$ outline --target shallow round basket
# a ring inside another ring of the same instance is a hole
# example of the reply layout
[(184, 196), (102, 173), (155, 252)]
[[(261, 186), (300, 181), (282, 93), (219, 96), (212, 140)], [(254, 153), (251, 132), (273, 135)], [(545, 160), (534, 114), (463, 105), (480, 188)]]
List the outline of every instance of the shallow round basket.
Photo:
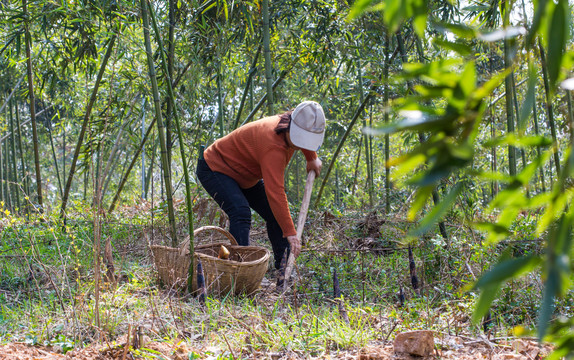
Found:
[[(270, 255), (267, 249), (257, 246), (239, 246), (231, 234), (222, 228), (215, 226), (206, 226), (194, 230), (194, 236), (209, 232), (216, 232), (224, 235), (231, 245), (220, 241), (196, 246), (194, 256), (193, 291), (197, 291), (197, 264), (201, 261), (205, 282), (207, 294), (221, 296), (231, 293), (236, 295), (241, 294), (251, 294), (259, 288), (262, 279), (267, 270)], [(152, 244), (151, 248), (160, 279), (163, 284), (176, 288), (184, 287), (187, 283), (189, 264), (189, 242), (184, 242), (180, 248), (174, 248)], [(229, 259), (218, 259), (219, 249), (223, 244), (230, 252)]]

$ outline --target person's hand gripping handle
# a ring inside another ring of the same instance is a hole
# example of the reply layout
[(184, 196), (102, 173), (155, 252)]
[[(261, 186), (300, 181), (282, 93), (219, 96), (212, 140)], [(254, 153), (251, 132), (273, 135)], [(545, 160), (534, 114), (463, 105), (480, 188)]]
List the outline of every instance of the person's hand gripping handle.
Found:
[(283, 286), (283, 291), (287, 290), (289, 286), (289, 281), (295, 262), (295, 258), (300, 254), (301, 248), (301, 239), (308, 210), (312, 191), (313, 183), (316, 176), (315, 171), (309, 171), (306, 182), (302, 203), (297, 222), (297, 233), (296, 237), (292, 236), (288, 237), (291, 249), (285, 271), (285, 276)]

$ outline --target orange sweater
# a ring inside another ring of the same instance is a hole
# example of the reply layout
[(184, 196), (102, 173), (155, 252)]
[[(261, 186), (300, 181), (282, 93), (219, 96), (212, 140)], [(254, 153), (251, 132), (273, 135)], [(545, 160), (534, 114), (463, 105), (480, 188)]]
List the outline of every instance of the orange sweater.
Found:
[[(289, 147), (284, 133), (277, 135), (274, 130), (279, 121), (279, 116), (271, 116), (245, 125), (217, 140), (204, 151), (204, 158), (211, 170), (222, 173), (234, 179), (242, 189), (246, 189), (255, 186), (260, 179), (264, 181), (265, 189), (271, 209), (283, 232), (284, 237), (296, 235), (296, 231), (290, 213), (284, 186), (284, 172), (295, 151)], [(314, 151), (302, 150), (308, 162), (318, 157)]]

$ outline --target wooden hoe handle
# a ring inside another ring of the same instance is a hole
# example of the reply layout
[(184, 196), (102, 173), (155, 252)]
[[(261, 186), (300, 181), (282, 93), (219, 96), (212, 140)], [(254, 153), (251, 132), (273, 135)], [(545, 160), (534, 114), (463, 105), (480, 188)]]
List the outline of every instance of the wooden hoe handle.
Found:
[[(312, 192), (313, 183), (316, 175), (314, 170), (310, 170), (308, 174), (306, 182), (305, 187), (303, 198), (300, 211), (298, 216), (297, 225), (297, 238), (301, 241), (303, 231), (305, 222), (307, 215), (311, 196)], [(289, 287), (289, 281), (295, 262), (295, 258), (294, 256), (290, 251), (290, 253), (286, 267), (283, 288), (284, 293)]]

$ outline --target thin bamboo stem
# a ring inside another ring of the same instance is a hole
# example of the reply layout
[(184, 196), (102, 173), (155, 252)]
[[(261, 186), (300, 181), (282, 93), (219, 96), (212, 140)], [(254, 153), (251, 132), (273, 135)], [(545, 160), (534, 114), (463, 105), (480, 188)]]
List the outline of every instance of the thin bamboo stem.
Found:
[(82, 125), (72, 160), (63, 195), (60, 213), (61, 218), (65, 219), (65, 212), (74, 175), (76, 171), (77, 163), (90, 118), (93, 106), (97, 98), (98, 90), (106, 68), (108, 61), (111, 56), (112, 52), (117, 36), (116, 34), (113, 34), (109, 41), (107, 49), (101, 64), (91, 96), (86, 108)]
[(338, 158), (338, 156), (342, 148), (354, 125), (368, 102), (374, 94), (374, 89), (372, 86), (367, 95), (361, 103), (355, 113), (348, 126), (346, 131), (338, 144), (337, 148), (333, 154), (331, 162), (330, 162), (325, 175), (315, 202), (315, 206), (319, 203), (323, 192), (330, 174)]
[(261, 43), (258, 47), (257, 51), (250, 68), (248, 74), (248, 76), (246, 84), (239, 107), (233, 127), (233, 129), (237, 128), (245, 103), (246, 98), (252, 83), (253, 78), (256, 72), (256, 65), (262, 48)]
[(141, 7), (146, 54), (148, 66), (148, 71), (152, 87), (152, 92), (159, 138), (161, 151), (161, 159), (163, 170), (163, 179), (167, 204), (168, 216), (168, 220), (170, 225), (171, 235), (171, 243), (174, 248), (178, 245), (173, 202), (173, 197), (171, 179), (171, 169), (167, 153), (167, 148), (165, 134), (165, 124), (162, 117), (161, 105), (153, 55), (150, 38), (150, 27), (148, 15), (148, 8), (146, 0), (141, 0)]
[(552, 103), (552, 95), (550, 90), (547, 67), (545, 51), (541, 41), (539, 38), (538, 43), (539, 47), (544, 86), (545, 90), (546, 102), (546, 106), (548, 121), (551, 131), (552, 140), (555, 145), (553, 157), (554, 157), (554, 164), (556, 171), (556, 178), (559, 178), (560, 174), (560, 163), (559, 144), (558, 142), (556, 128), (554, 115), (554, 111)]
[[(27, 170), (24, 158), (24, 153), (22, 143), (22, 133), (21, 129), (19, 111), (18, 105), (16, 102), (15, 110), (15, 114), (17, 130), (18, 134), (17, 139), (18, 137), (18, 149), (20, 156), (20, 162), (22, 171), (24, 186), (24, 194), (27, 198), (29, 194), (29, 187)], [(29, 201), (24, 201), (24, 206), (26, 214), (29, 215)]]
[[(184, 174), (186, 191), (186, 206), (188, 218), (188, 228), (190, 239), (190, 254), (194, 254), (194, 240), (192, 203), (190, 178), (187, 165), (184, 144), (184, 140), (181, 129), (179, 118), (175, 101), (175, 94), (171, 85), (171, 79), (167, 78), (169, 98), (173, 106), (173, 112), (179, 143), (180, 152)], [(163, 50), (163, 45), (152, 8), (148, 0), (152, 22), (158, 43), (160, 48), (161, 59), (165, 70), (167, 70), (167, 64)], [(188, 292), (192, 293), (192, 285), (194, 264), (193, 255), (190, 258), (190, 264), (188, 280)]]
[(10, 105), (9, 114), (11, 138), (10, 139), (11, 148), (12, 180), (12, 185), (13, 189), (12, 191), (15, 195), (15, 205), (14, 207), (15, 211), (19, 211), (20, 203), (20, 199), (18, 185), (18, 179), (16, 155), (16, 151), (14, 131), (13, 101), (10, 99)]
[(33, 70), (31, 60), (31, 38), (29, 26), (30, 17), (28, 13), (27, 0), (22, 0), (23, 6), (23, 13), (26, 49), (26, 58), (28, 83), (28, 87), (30, 106), (30, 114), (32, 123), (33, 137), (34, 159), (36, 180), (37, 202), (39, 207), (39, 211), (43, 212), (42, 180), (40, 167), (39, 144), (38, 139), (36, 119), (34, 85)]
[[(385, 43), (384, 47), (385, 55), (383, 74), (384, 78), (384, 93), (383, 97), (384, 109), (384, 123), (387, 124), (389, 123), (389, 87), (388, 83), (389, 75), (389, 54), (390, 50), (389, 37), (387, 32), (385, 29)], [(391, 186), (390, 177), (390, 168), (388, 165), (390, 158), (390, 135), (385, 133), (385, 204), (386, 214), (390, 213), (391, 209), (390, 202), (390, 190)]]
[(261, 6), (263, 21), (263, 42), (264, 48), (265, 70), (266, 84), (268, 103), (268, 115), (274, 115), (273, 105), (274, 101), (273, 92), (272, 67), (271, 59), (270, 46), (270, 37), (269, 14), (269, 0), (263, 0)]

